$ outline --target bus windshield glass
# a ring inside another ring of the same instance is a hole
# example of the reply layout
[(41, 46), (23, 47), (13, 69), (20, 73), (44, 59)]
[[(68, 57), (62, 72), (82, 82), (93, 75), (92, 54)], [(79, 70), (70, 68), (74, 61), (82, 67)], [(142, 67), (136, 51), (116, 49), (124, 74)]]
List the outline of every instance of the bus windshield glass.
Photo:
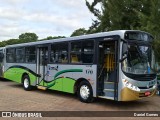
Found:
[(128, 53), (126, 59), (123, 61), (122, 66), (123, 71), (127, 73), (138, 74), (153, 74), (153, 71), (151, 67), (151, 47), (146, 45), (139, 45), (135, 43), (131, 43), (133, 44), (128, 44)]

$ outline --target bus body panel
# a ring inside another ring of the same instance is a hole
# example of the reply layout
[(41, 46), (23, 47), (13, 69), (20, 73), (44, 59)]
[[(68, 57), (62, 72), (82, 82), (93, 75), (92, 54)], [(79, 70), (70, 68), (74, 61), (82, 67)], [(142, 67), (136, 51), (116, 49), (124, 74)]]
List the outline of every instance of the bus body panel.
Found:
[(28, 74), (30, 78), (31, 85), (35, 86), (36, 84), (36, 74), (37, 76), (36, 71), (36, 64), (28, 64), (20, 63), (22, 64), (16, 63), (7, 63), (5, 66), (4, 78), (6, 78), (13, 81), (20, 83), (22, 83), (22, 78), (23, 74)]
[[(157, 78), (154, 79), (149, 81), (139, 81), (134, 79), (134, 80), (125, 76), (123, 72), (121, 70), (120, 74), (119, 87), (118, 93), (119, 95), (119, 101), (131, 101), (140, 99), (144, 97), (150, 97), (154, 95), (156, 91), (156, 89), (157, 83), (156, 85)], [(149, 95), (145, 95), (146, 92), (149, 92)]]
[(84, 79), (88, 81), (91, 85), (93, 90), (93, 95), (96, 96), (96, 83), (97, 69), (96, 71), (97, 66), (95, 65), (74, 65), (52, 64), (48, 64), (46, 68), (47, 69), (46, 71), (47, 75), (45, 77), (45, 81), (42, 80), (40, 84), (41, 85), (49, 86), (47, 87), (50, 89), (57, 90), (72, 93), (74, 93), (74, 86), (77, 80), (80, 79)]
[[(97, 66), (95, 65), (70, 65), (52, 64), (48, 64), (46, 67), (46, 72), (45, 70), (46, 77), (45, 75), (45, 80), (41, 79), (39, 82), (41, 82), (37, 85), (41, 85), (47, 87), (52, 90), (56, 90), (70, 93), (74, 93), (74, 86), (77, 80), (82, 78), (86, 80), (91, 84), (93, 90), (93, 94), (95, 98), (96, 96), (96, 83), (97, 69), (96, 71)], [(19, 64), (8, 63), (5, 67), (6, 68), (5, 70), (4, 77), (10, 80), (14, 81), (18, 83), (21, 83), (22, 77), (25, 73), (29, 75), (31, 83), (32, 86), (36, 86), (37, 81), (36, 70), (36, 64), (21, 64), (21, 66), (19, 66)], [(56, 67), (59, 66), (57, 71), (55, 68), (58, 68)]]

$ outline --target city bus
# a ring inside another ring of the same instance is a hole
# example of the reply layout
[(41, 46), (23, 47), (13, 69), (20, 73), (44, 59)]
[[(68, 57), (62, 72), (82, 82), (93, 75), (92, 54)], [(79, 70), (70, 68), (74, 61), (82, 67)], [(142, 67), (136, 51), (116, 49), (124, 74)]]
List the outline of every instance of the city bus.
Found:
[(88, 103), (88, 102), (92, 102), (95, 98), (101, 98), (118, 101), (132, 101), (147, 97), (151, 97), (156, 93), (157, 83), (157, 79), (155, 71), (153, 70), (154, 62), (154, 53), (152, 47), (152, 43), (153, 39), (152, 35), (146, 32), (135, 30), (119, 30), (115, 31), (105, 32), (99, 33), (86, 35), (73, 37), (41, 41), (11, 45), (6, 46), (4, 70), (4, 78), (23, 84), (24, 90), (29, 91), (35, 86), (39, 89), (45, 90), (49, 89), (68, 93), (77, 94), (80, 101)]

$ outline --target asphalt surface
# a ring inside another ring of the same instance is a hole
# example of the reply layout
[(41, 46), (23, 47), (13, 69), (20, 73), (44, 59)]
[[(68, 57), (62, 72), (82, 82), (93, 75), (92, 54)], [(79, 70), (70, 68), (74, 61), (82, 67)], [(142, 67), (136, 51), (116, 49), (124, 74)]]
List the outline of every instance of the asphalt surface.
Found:
[[(90, 104), (80, 102), (76, 95), (70, 94), (54, 91), (49, 90), (45, 91), (34, 89), (31, 91), (25, 91), (22, 86), (23, 85), (10, 81), (0, 80), (0, 111), (114, 111), (143, 111), (160, 111), (160, 96), (156, 96), (149, 98), (142, 99), (137, 101), (129, 102), (119, 102), (102, 99), (97, 98), (93, 103), (88, 103)], [(62, 119), (72, 119), (70, 118), (59, 118)], [(98, 118), (97, 119), (105, 119), (107, 118)], [(144, 118), (146, 120), (150, 118)], [(82, 119), (80, 118), (75, 118), (78, 119)], [(123, 118), (123, 119), (127, 119), (128, 118)], [(96, 119), (96, 118), (95, 118), (91, 120)], [(47, 118), (50, 119), (52, 118)], [(122, 118), (118, 118), (121, 119), (122, 119)], [(132, 119), (134, 118), (129, 118)], [(159, 118), (154, 118), (157, 119)]]

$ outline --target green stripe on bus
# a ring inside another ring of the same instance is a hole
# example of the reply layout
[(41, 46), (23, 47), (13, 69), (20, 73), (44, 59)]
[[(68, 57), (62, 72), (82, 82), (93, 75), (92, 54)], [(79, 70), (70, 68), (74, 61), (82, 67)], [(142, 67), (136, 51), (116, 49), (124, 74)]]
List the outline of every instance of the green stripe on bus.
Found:
[(64, 91), (62, 92), (74, 93), (74, 87), (76, 80), (75, 80), (71, 78), (58, 78), (54, 80), (53, 80), (49, 83), (47, 83), (43, 81), (39, 84), (42, 86), (44, 86), (51, 90)]

